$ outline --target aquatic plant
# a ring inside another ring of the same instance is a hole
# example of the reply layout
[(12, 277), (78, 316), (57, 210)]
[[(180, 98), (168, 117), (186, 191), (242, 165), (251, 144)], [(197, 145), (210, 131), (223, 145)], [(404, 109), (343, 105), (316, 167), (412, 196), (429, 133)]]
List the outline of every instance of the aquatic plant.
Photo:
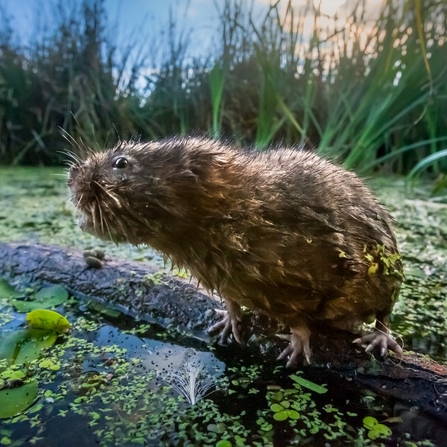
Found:
[(210, 390), (214, 387), (214, 382), (212, 377), (207, 373), (203, 363), (199, 360), (186, 360), (178, 370), (169, 372), (161, 379), (188, 401), (190, 405), (195, 405), (199, 400), (208, 395)]

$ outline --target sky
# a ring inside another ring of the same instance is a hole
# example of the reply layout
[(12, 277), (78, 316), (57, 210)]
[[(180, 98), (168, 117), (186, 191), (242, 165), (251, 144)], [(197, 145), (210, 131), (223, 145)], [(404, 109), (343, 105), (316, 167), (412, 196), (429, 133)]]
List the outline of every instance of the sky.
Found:
[[(168, 22), (169, 10), (173, 11), (177, 18), (179, 23), (186, 27), (193, 27), (197, 46), (201, 46), (210, 39), (217, 25), (217, 8), (223, 8), (225, 0), (105, 0), (104, 4), (110, 23), (119, 23), (119, 38), (124, 39), (136, 32), (157, 30)], [(0, 5), (13, 20), (12, 25), (25, 41), (32, 38), (36, 23), (40, 23), (42, 27), (47, 27), (51, 22), (51, 5), (55, 4), (58, 0), (0, 0)], [(343, 16), (350, 8), (354, 0), (313, 0), (316, 5), (320, 5), (322, 11), (330, 16), (337, 14)], [(270, 4), (271, 0), (244, 0), (249, 4), (253, 1), (256, 9), (260, 10)], [(371, 7), (380, 4), (383, 0), (366, 0)], [(297, 8), (307, 0), (292, 0), (292, 4)], [(83, 0), (68, 0), (68, 4), (79, 3)], [(287, 0), (282, 0), (281, 4), (285, 7)]]
[[(156, 30), (168, 23), (170, 9), (178, 19), (180, 23), (187, 27), (192, 26), (200, 36), (200, 40), (205, 36), (210, 36), (215, 28), (217, 16), (214, 0), (105, 0), (104, 5), (110, 24), (119, 23), (119, 37), (125, 39), (137, 32)], [(0, 0), (0, 5), (11, 19), (13, 28), (25, 42), (32, 38), (36, 24), (46, 27), (51, 24), (51, 5), (55, 4), (58, 0)], [(83, 0), (67, 0), (71, 3), (81, 3)], [(216, 0), (216, 4), (223, 3), (223, 0)]]
[[(151, 61), (149, 66), (145, 63), (146, 69), (141, 69), (140, 77), (151, 74), (164, 59), (163, 52), (165, 52), (167, 39), (163, 37), (163, 33), (168, 31), (169, 16), (171, 12), (177, 25), (177, 32), (182, 29), (186, 32), (191, 29), (187, 57), (210, 56), (218, 45), (216, 32), (219, 25), (218, 10), (222, 10), (226, 0), (104, 0), (104, 6), (108, 19), (108, 31), (107, 40), (124, 53), (127, 47), (132, 48), (128, 66), (132, 66), (139, 57), (146, 62)], [(68, 8), (82, 4), (82, 0), (0, 0), (0, 25), (1, 27), (2, 9), (11, 20), (12, 29), (23, 45), (31, 42), (35, 35), (42, 35), (38, 30), (47, 30), (55, 22), (54, 17), (55, 4), (62, 4)], [(321, 8), (321, 12), (326, 15), (321, 20), (326, 20), (330, 25), (324, 29), (331, 29), (330, 23), (335, 14), (340, 18), (347, 17), (358, 0), (291, 0), (295, 11), (310, 1)], [(269, 6), (274, 0), (242, 0), (249, 6), (253, 3), (254, 19), (263, 17)], [(372, 15), (384, 0), (366, 0), (367, 6)], [(309, 16), (305, 22), (305, 32), (310, 40), (314, 24), (313, 17)], [(279, 6), (284, 10), (289, 0), (280, 0)], [(308, 40), (304, 35), (304, 41)], [(325, 25), (324, 21), (319, 23)]]

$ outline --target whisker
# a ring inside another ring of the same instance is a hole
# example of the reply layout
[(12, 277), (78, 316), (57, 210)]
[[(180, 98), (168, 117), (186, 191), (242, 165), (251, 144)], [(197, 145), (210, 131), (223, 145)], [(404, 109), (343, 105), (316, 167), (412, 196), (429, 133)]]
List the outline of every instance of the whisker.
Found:
[[(88, 156), (93, 154), (95, 152), (90, 148), (83, 142), (82, 138), (76, 139), (69, 134), (65, 129), (61, 128), (60, 127), (63, 138), (72, 146), (75, 147), (79, 150), (80, 154)], [(75, 154), (79, 158), (78, 162), (82, 162), (83, 158)]]
[(80, 206), (82, 202), (84, 196), (85, 195), (81, 194), (77, 202), (76, 207), (76, 208), (80, 208)]
[(63, 160), (63, 164), (69, 168), (67, 169), (70, 169), (75, 166), (79, 166), (82, 162), (83, 160), (78, 155), (71, 151), (67, 149), (63, 149), (61, 150), (57, 150), (57, 154), (58, 153), (62, 154), (68, 157)]
[(101, 230), (101, 234), (104, 234), (104, 222), (105, 222), (102, 210), (102, 208), (100, 205), (100, 203), (98, 197), (95, 197), (95, 198), (97, 202), (97, 206), (99, 217), (100, 224)]
[(116, 195), (111, 191), (107, 189), (102, 185), (99, 183), (95, 181), (94, 183), (99, 186), (102, 190), (108, 197), (114, 201), (119, 208), (122, 208), (122, 205), (120, 201)]
[(97, 231), (97, 216), (95, 204), (97, 203), (93, 202), (90, 205), (90, 213), (92, 217), (92, 223), (95, 234)]

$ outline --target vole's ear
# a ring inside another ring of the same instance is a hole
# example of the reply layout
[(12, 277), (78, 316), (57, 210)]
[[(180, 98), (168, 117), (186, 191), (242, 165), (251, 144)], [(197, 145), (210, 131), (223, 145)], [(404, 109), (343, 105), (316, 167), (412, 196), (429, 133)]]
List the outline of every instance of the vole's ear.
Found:
[(185, 169), (181, 172), (181, 176), (185, 178), (195, 178), (198, 176), (190, 169)]

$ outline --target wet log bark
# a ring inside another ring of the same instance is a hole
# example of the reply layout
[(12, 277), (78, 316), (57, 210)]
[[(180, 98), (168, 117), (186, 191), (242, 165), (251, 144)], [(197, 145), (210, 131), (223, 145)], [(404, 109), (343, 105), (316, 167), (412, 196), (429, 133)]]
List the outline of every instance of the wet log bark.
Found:
[[(192, 334), (206, 341), (205, 328), (218, 320), (214, 310), (221, 307), (220, 300), (209, 296), (194, 283), (165, 273), (156, 272), (144, 264), (106, 257), (102, 262), (102, 268), (93, 268), (88, 266), (81, 251), (46, 245), (10, 244), (2, 243), (0, 247), (0, 276), (9, 280), (62, 284), (76, 297), (93, 299), (111, 306), (131, 316), (157, 323), (164, 327), (171, 325), (189, 329)], [(313, 350), (312, 367), (354, 379), (359, 383), (373, 389), (380, 395), (406, 401), (426, 415), (447, 423), (447, 366), (437, 363), (425, 356), (407, 352), (401, 361), (391, 356), (383, 360), (370, 357), (360, 348), (352, 344), (353, 334), (323, 328), (314, 328), (311, 343)], [(278, 326), (259, 314), (247, 314), (244, 321), (250, 334), (254, 334), (243, 347), (227, 347), (236, 355), (262, 355), (271, 361), (276, 357), (285, 343), (273, 336)]]

